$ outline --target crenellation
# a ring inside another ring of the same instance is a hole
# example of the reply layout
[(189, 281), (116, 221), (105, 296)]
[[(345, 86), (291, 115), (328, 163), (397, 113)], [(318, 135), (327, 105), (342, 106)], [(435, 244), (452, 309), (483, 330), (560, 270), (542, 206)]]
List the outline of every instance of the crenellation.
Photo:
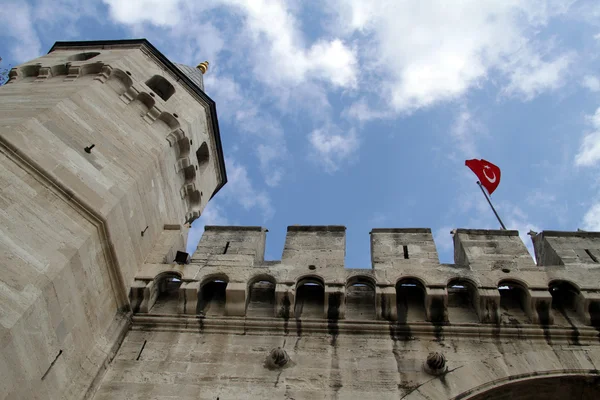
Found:
[(525, 246), (519, 237), (518, 231), (510, 230), (489, 230), (457, 229), (453, 231), (455, 264), (460, 265), (468, 265), (473, 269), (486, 270), (490, 271), (502, 269), (516, 269), (518, 270), (536, 267), (530, 255)]
[(532, 238), (538, 266), (571, 265), (587, 265), (600, 267), (600, 232), (591, 232), (579, 231), (575, 232), (553, 231), (544, 231), (544, 232), (533, 234)]
[[(456, 253), (464, 252), (459, 264), (440, 264), (430, 229), (372, 229), (371, 246), (376, 253), (374, 269), (345, 269), (342, 256), (345, 248), (345, 228), (337, 226), (295, 226), (289, 227), (282, 259), (264, 262), (263, 257), (267, 230), (261, 227), (207, 226), (190, 264), (179, 267), (194, 273), (184, 273), (190, 280), (182, 290), (196, 294), (180, 294), (180, 299), (201, 297), (202, 286), (218, 277), (226, 284), (222, 306), (224, 316), (246, 316), (246, 311), (259, 306), (261, 315), (269, 314), (280, 318), (306, 318), (397, 321), (404, 324), (421, 321), (436, 324), (471, 323), (511, 325), (515, 321), (526, 324), (549, 326), (555, 324), (556, 302), (550, 290), (559, 282), (568, 282), (578, 294), (574, 298), (577, 318), (588, 325), (596, 318), (597, 301), (590, 287), (590, 271), (567, 270), (565, 266), (549, 266), (542, 270), (535, 266), (516, 231), (472, 230), (454, 230)], [(271, 299), (256, 306), (251, 298), (257, 284), (272, 288)], [(592, 275), (600, 277), (600, 269), (592, 268)], [(409, 259), (405, 258), (404, 245), (409, 248)], [(179, 306), (189, 314), (192, 308)], [(600, 284), (591, 283), (598, 290)]]
[(313, 265), (319, 268), (338, 267), (343, 268), (345, 257), (345, 227), (341, 226), (288, 226), (287, 233), (281, 262), (298, 264), (303, 263), (307, 266)]
[(439, 258), (430, 229), (418, 228), (407, 228), (401, 229), (380, 228), (370, 231), (371, 255), (372, 265), (373, 269), (399, 268), (417, 265), (420, 267), (431, 267), (439, 265)]

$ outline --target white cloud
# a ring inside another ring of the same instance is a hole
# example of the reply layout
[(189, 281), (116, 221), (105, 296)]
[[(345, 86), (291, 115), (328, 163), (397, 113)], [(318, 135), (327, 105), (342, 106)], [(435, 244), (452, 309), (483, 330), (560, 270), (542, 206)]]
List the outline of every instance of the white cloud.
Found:
[(34, 21), (31, 8), (28, 4), (20, 2), (11, 2), (2, 4), (0, 8), (0, 25), (3, 33), (0, 33), (0, 37), (4, 37), (5, 42), (10, 49), (10, 57), (19, 63), (29, 61), (41, 55), (41, 45), (36, 31), (33, 25)]
[(345, 161), (356, 152), (359, 146), (359, 140), (355, 130), (351, 129), (349, 132), (343, 133), (335, 126), (329, 124), (319, 129), (313, 130), (309, 136), (309, 140), (314, 150), (313, 158), (324, 166), (328, 172), (332, 172), (336, 171), (340, 168), (340, 164)]
[(582, 223), (583, 227), (582, 229), (590, 231), (600, 231), (600, 202), (597, 202), (590, 207), (584, 216)]
[(598, 108), (593, 116), (588, 116), (587, 118), (592, 126), (592, 131), (586, 134), (583, 139), (578, 152), (575, 157), (575, 165), (578, 166), (588, 167), (596, 165), (600, 160), (600, 108)]
[(230, 201), (235, 201), (246, 210), (250, 210), (256, 208), (262, 213), (263, 220), (268, 220), (273, 217), (275, 211), (271, 203), (270, 197), (266, 192), (257, 190), (249, 178), (247, 169), (243, 166), (230, 158), (226, 158), (226, 163), (228, 179), (228, 184), (223, 188), (224, 195)]
[[(191, 0), (129, 0), (125, 2), (118, 0), (102, 0), (109, 6), (110, 14), (117, 22), (134, 25), (148, 23), (161, 27), (176, 29), (189, 23), (198, 24), (209, 22), (210, 11), (224, 7), (240, 16), (242, 21), (246, 40), (253, 44), (253, 48), (247, 52), (251, 59), (248, 64), (254, 71), (257, 79), (268, 85), (283, 86), (296, 86), (307, 80), (320, 79), (336, 87), (356, 87), (356, 58), (355, 51), (336, 38), (329, 40), (319, 40), (308, 47), (292, 11), (283, 0), (220, 0), (209, 2), (195, 2)], [(185, 37), (186, 33), (184, 29), (180, 36)], [(237, 43), (231, 43), (234, 51)]]
[(582, 82), (582, 86), (593, 92), (597, 92), (600, 91), (600, 81), (597, 77), (590, 75), (588, 75), (584, 77)]
[(475, 135), (480, 134), (484, 132), (484, 127), (474, 118), (472, 114), (467, 108), (463, 106), (457, 116), (451, 128), (451, 134), (455, 141), (458, 148), (463, 154), (465, 157), (472, 158), (477, 156), (477, 152), (475, 144)]
[(168, 26), (173, 27), (180, 23), (185, 11), (186, 2), (175, 0), (130, 0), (126, 1), (114, 0), (103, 0), (109, 7), (110, 16), (117, 22), (129, 24), (137, 24), (147, 22), (159, 26)]
[(510, 74), (510, 82), (504, 90), (505, 93), (522, 95), (528, 101), (543, 92), (549, 90), (554, 90), (561, 87), (564, 83), (568, 68), (574, 61), (574, 54), (570, 53), (563, 54), (548, 62), (544, 61), (538, 56), (526, 52), (527, 62), (518, 62)]
[(537, 28), (546, 24), (551, 17), (564, 13), (572, 1), (545, 1), (525, 2), (516, 0), (492, 1), (468, 0), (450, 3), (445, 0), (401, 1), (370, 1), (367, 7), (361, 0), (329, 0), (329, 10), (336, 10), (338, 31), (348, 35), (356, 33), (365, 40), (362, 56), (361, 70), (380, 75), (380, 83), (371, 87), (372, 91), (386, 98), (391, 108), (397, 112), (408, 112), (460, 97), (489, 77), (491, 72), (498, 71), (508, 78), (508, 93), (523, 94), (528, 97), (561, 85), (566, 67), (572, 62), (572, 54), (559, 55), (547, 61), (535, 52)]
[(287, 151), (282, 128), (274, 117), (257, 103), (250, 98), (232, 76), (223, 76), (216, 72), (205, 75), (205, 89), (217, 103), (220, 118), (230, 120), (243, 133), (253, 135), (257, 142), (255, 151), (260, 163), (260, 167), (266, 183), (270, 186), (277, 186), (284, 176), (285, 172), (282, 162), (287, 155)]

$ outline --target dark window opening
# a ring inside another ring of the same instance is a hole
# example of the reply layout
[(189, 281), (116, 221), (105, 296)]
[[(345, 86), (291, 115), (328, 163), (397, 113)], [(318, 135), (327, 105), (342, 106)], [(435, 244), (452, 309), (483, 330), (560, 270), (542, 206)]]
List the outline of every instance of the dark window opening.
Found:
[(549, 290), (552, 297), (552, 304), (553, 314), (555, 319), (554, 323), (558, 325), (570, 325), (579, 320), (577, 310), (580, 293), (577, 288), (568, 282), (564, 281), (557, 281), (550, 284)]
[(398, 323), (405, 323), (413, 321), (426, 321), (425, 302), (425, 288), (417, 279), (403, 279), (397, 283), (396, 287), (397, 297), (397, 301)]
[(227, 282), (224, 280), (217, 279), (208, 282), (201, 287), (201, 292), (199, 296), (198, 312), (207, 315), (225, 315), (226, 293)]
[(324, 301), (325, 291), (323, 282), (318, 278), (306, 278), (298, 283), (296, 293), (295, 314), (296, 318), (324, 318)]
[(479, 321), (476, 309), (476, 291), (474, 286), (467, 281), (459, 280), (453, 280), (447, 285), (448, 301), (448, 318), (450, 323), (456, 322), (467, 323), (475, 323)]
[(250, 317), (273, 317), (275, 309), (275, 284), (270, 280), (259, 280), (252, 284), (249, 289), (249, 303), (248, 303), (246, 315)]
[(150, 311), (152, 313), (177, 313), (178, 309), (179, 293), (179, 289), (182, 283), (179, 275), (168, 273), (159, 278), (156, 284), (155, 291), (156, 289), (156, 300)]
[(500, 304), (501, 322), (505, 324), (518, 324), (529, 323), (529, 319), (527, 315), (526, 309), (527, 293), (525, 288), (518, 283), (510, 282), (501, 282), (498, 288), (500, 295)]
[(175, 93), (175, 89), (169, 81), (163, 77), (158, 75), (155, 75), (147, 81), (146, 84), (150, 89), (165, 101), (166, 101)]
[(85, 61), (95, 57), (99, 55), (101, 53), (97, 52), (84, 52), (67, 57), (67, 61)]
[(404, 259), (409, 259), (408, 246), (406, 245), (403, 246)]

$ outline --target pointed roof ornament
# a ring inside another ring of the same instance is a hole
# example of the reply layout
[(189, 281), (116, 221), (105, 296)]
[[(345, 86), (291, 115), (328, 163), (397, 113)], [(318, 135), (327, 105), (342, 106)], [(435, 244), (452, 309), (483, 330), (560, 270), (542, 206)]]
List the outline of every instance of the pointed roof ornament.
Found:
[(208, 61), (201, 62), (203, 63), (198, 64), (196, 68), (203, 74), (205, 74), (206, 73), (208, 69), (209, 63)]

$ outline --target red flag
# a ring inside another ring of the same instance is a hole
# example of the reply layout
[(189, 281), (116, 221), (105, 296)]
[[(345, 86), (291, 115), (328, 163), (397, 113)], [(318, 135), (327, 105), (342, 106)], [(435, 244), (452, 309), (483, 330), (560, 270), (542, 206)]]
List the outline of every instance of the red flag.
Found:
[(479, 160), (475, 159), (465, 160), (465, 165), (471, 169), (475, 173), (479, 179), (481, 183), (487, 190), (490, 195), (493, 193), (498, 186), (500, 182), (500, 178), (501, 174), (499, 167), (483, 159)]

